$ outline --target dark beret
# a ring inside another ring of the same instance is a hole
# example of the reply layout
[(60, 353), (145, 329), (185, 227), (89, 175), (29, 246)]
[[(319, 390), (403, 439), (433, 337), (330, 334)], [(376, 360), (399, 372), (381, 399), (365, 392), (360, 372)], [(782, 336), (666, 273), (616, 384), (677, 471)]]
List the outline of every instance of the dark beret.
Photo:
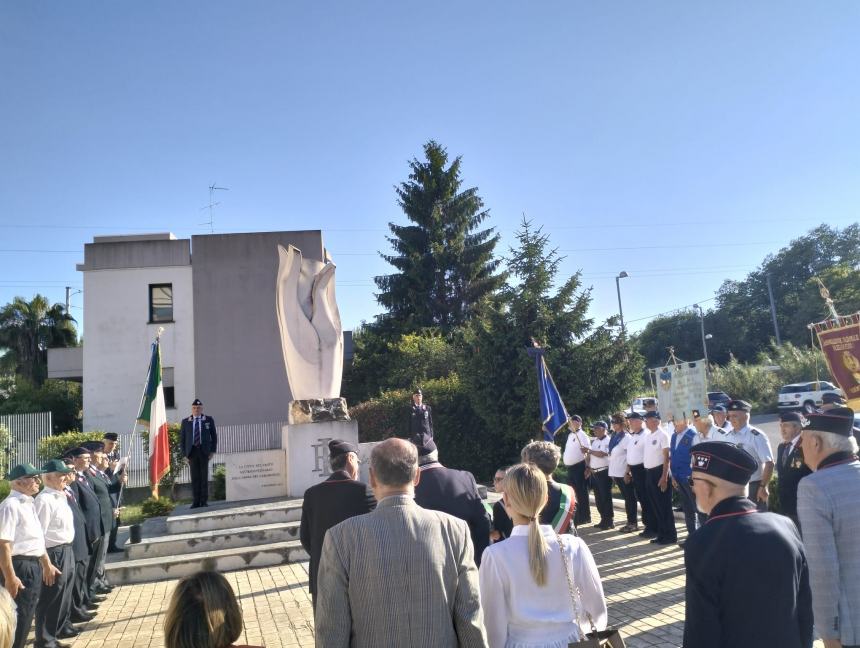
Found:
[(634, 411), (626, 415), (627, 420), (628, 419), (632, 419), (641, 420), (643, 419), (643, 415), (638, 412)]
[(722, 404), (715, 404), (710, 410), (711, 413), (716, 412), (727, 413), (727, 411), (726, 407)]
[(86, 441), (81, 444), (81, 447), (91, 452), (104, 452), (104, 443), (101, 441)]
[(808, 417), (809, 425), (804, 429), (811, 431), (827, 432), (847, 437), (853, 436), (854, 412), (851, 408), (845, 407), (839, 407), (820, 413), (810, 414)]
[(643, 402), (643, 406), (652, 406), (656, 404), (656, 399), (654, 398), (646, 398), (641, 402)]
[(592, 424), (592, 428), (597, 428), (599, 427), (605, 429), (607, 428), (607, 424), (604, 420), (599, 420)]
[(423, 433), (415, 444), (418, 452), (419, 458), (428, 455), (437, 450), (437, 447), (431, 436), (424, 434)]
[(840, 394), (833, 392), (828, 392), (822, 395), (822, 404), (834, 404), (845, 405), (846, 401), (844, 399)]
[(113, 441), (115, 442), (118, 441), (118, 433), (106, 432), (103, 437), (104, 440)]
[(797, 423), (803, 425), (803, 417), (797, 412), (789, 411), (780, 413), (780, 422), (792, 422)]
[(573, 414), (575, 415), (570, 416), (570, 420), (580, 422), (578, 423), (582, 423), (582, 419), (579, 415)]
[(358, 454), (358, 447), (354, 444), (341, 440), (331, 440), (328, 445), (330, 458), (332, 458), (352, 452)]
[(195, 398), (192, 403), (191, 405), (194, 406), (202, 406), (202, 401), (201, 403), (200, 399)]
[(64, 458), (72, 458), (79, 457), (85, 455), (91, 454), (90, 450), (84, 447), (81, 446), (68, 449), (63, 455)]
[(659, 412), (655, 411), (647, 411), (643, 416), (644, 419), (659, 419), (661, 418)]
[(707, 474), (736, 484), (745, 485), (758, 467), (756, 460), (749, 452), (730, 443), (720, 442), (702, 442), (692, 448), (691, 466), (693, 471)]
[(728, 403), (727, 411), (742, 411), (747, 413), (751, 412), (751, 406), (748, 402), (741, 400), (733, 400)]
[(413, 391), (413, 395), (417, 394), (423, 396), (423, 393), (421, 388), (419, 387), (415, 387)]

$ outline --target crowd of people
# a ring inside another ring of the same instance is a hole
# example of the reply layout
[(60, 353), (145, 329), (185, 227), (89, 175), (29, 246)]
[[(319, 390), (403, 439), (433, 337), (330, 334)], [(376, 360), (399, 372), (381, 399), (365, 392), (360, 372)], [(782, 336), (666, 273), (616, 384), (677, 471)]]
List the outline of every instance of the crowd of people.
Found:
[[(39, 468), (26, 464), (15, 465), (9, 472), (10, 494), (0, 504), (0, 572), (5, 591), (14, 601), (0, 601), (0, 621), (14, 606), (14, 615), (9, 615), (10, 624), (2, 623), (0, 630), (0, 645), (23, 648), (35, 619), (35, 647), (40, 648), (64, 648), (62, 640), (76, 637), (80, 633), (74, 624), (87, 622), (95, 617), (99, 604), (113, 588), (105, 576), (104, 565), (107, 551), (119, 551), (115, 544), (119, 494), (127, 478), (116, 462), (116, 435), (107, 433), (103, 441), (90, 441), (69, 449), (60, 458), (52, 459)], [(12, 641), (3, 644), (2, 638), (7, 635)]]
[[(644, 413), (617, 414), (592, 424), (593, 437), (585, 434), (580, 416), (572, 416), (563, 449), (551, 441), (533, 441), (522, 447), (520, 463), (497, 470), (493, 488), (502, 498), (487, 507), (472, 473), (443, 466), (434, 440), (430, 410), (416, 395), (409, 437), (385, 439), (372, 450), (368, 486), (359, 481), (358, 446), (338, 439), (328, 443), (332, 475), (304, 493), (300, 539), (310, 557), (309, 576), (317, 646), (483, 646), (513, 648), (566, 648), (611, 625), (602, 583), (594, 557), (577, 530), (592, 522), (588, 490), (594, 491), (597, 530), (639, 535), (657, 545), (677, 544), (672, 495), (676, 490), (688, 533), (682, 545), (686, 572), (684, 642), (687, 648), (758, 646), (810, 648), (816, 633), (828, 648), (860, 647), (860, 557), (854, 536), (860, 531), (860, 467), (853, 411), (837, 401), (806, 417), (789, 411), (781, 416), (776, 462), (765, 433), (749, 425), (750, 405), (740, 400), (665, 422), (651, 403)], [(35, 646), (53, 648), (77, 633), (73, 623), (91, 619), (102, 594), (111, 590), (104, 578), (104, 558), (116, 512), (116, 495), (124, 480), (102, 442), (90, 442), (37, 469), (25, 463), (10, 471), (11, 495), (0, 504), (0, 570), (5, 588), (0, 599), (0, 646), (23, 646), (35, 617)], [(174, 590), (163, 628), (167, 648), (229, 648), (242, 635), (242, 613), (228, 582), (216, 572), (202, 572), (181, 580)], [(767, 512), (773, 470), (778, 472), (780, 514)], [(612, 486), (619, 487), (625, 519), (616, 526)], [(567, 484), (555, 479), (560, 464), (566, 467)]]

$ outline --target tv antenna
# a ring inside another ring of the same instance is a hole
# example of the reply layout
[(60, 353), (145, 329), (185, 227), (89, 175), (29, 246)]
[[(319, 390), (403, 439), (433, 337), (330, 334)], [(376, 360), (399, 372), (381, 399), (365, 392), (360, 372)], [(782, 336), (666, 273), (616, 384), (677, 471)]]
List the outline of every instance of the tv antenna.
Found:
[(214, 233), (214, 222), (213, 213), (214, 207), (220, 204), (220, 202), (215, 201), (215, 192), (219, 190), (228, 191), (229, 188), (217, 186), (217, 182), (209, 186), (209, 204), (201, 208), (201, 211), (208, 209), (209, 215), (209, 220), (205, 223), (201, 223), (201, 225), (208, 225), (210, 229), (210, 233)]

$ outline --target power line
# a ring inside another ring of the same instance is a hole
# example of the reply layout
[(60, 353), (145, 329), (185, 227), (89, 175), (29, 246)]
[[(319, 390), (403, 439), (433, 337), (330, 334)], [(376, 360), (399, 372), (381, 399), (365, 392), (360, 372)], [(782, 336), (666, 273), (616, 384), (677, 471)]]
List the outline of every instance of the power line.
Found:
[(678, 312), (679, 311), (687, 308), (691, 308), (697, 304), (707, 303), (716, 299), (716, 297), (711, 297), (711, 298), (700, 300), (696, 302), (667, 311), (644, 317), (628, 320), (627, 323), (631, 323), (655, 318), (660, 316)]

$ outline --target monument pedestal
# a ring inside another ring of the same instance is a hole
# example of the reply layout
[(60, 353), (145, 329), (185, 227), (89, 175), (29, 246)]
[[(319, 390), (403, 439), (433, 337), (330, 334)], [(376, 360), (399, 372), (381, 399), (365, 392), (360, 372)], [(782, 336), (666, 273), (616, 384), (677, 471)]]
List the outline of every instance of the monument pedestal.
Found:
[(358, 423), (354, 420), (330, 420), (306, 423), (288, 424), (282, 428), (282, 447), (286, 452), (287, 462), (286, 477), (288, 494), (292, 497), (302, 497), (306, 489), (327, 479), (331, 474), (328, 445), (329, 441), (336, 439), (358, 444)]

